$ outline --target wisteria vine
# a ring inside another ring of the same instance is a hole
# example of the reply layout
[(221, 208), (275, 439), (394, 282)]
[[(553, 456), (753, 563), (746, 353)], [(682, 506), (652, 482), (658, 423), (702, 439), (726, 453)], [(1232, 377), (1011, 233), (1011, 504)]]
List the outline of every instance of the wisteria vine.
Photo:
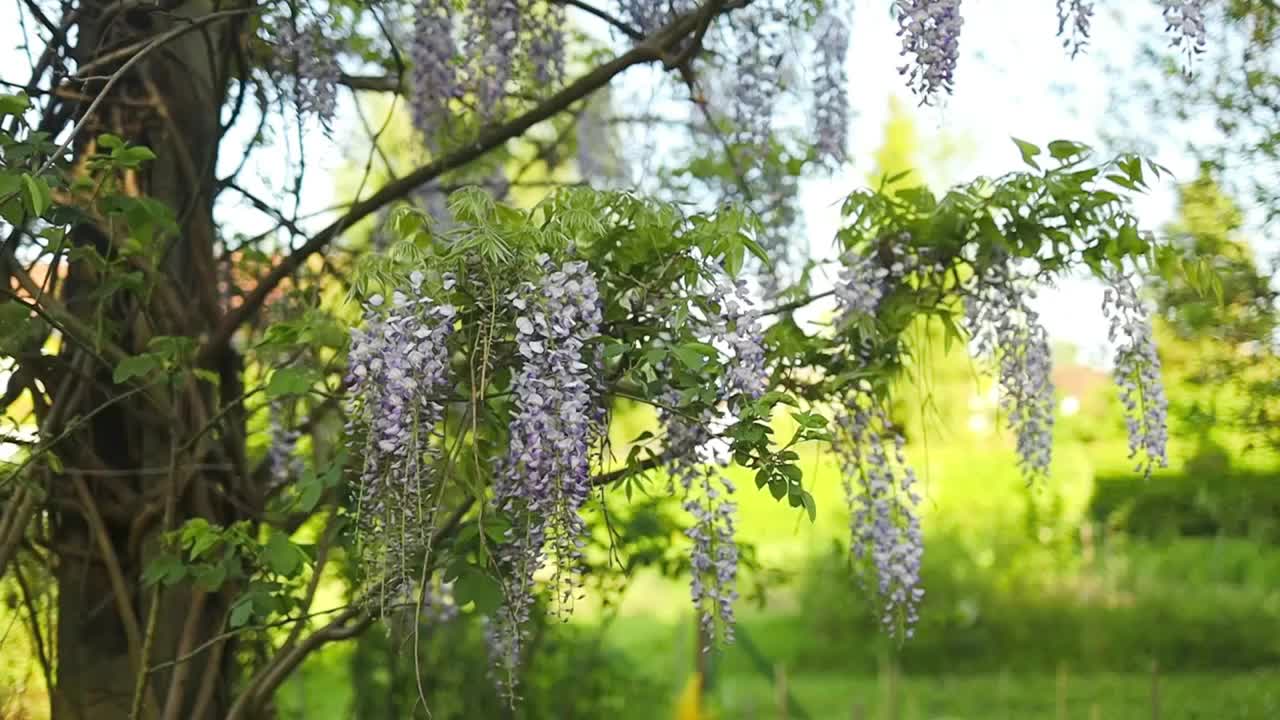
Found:
[(1155, 468), (1167, 468), (1168, 404), (1161, 376), (1161, 364), (1156, 348), (1149, 314), (1131, 280), (1118, 273), (1104, 292), (1102, 310), (1109, 323), (1109, 338), (1116, 346), (1113, 372), (1125, 411), (1130, 456), (1136, 463), (1136, 470), (1149, 477)]
[(557, 267), (546, 255), (537, 260), (543, 274), (537, 284), (529, 283), (506, 298), (517, 313), (515, 345), (521, 364), (513, 380), (515, 407), (509, 429), (509, 450), (496, 475), (494, 507), (516, 519), (499, 554), (505, 574), (505, 604), (491, 623), (492, 639), (506, 692), (513, 694), (523, 635), (534, 598), (534, 575), (545, 563), (552, 566), (551, 584), (559, 613), (570, 613), (581, 584), (582, 550), (586, 528), (580, 513), (591, 491), (590, 450), (604, 429), (597, 380), (599, 369), (587, 350), (598, 335), (602, 318), (597, 281), (584, 261), (569, 262)]
[(1015, 274), (1008, 261), (992, 262), (965, 300), (966, 323), (978, 357), (993, 361), (996, 365), (1001, 408), (1005, 411), (1007, 424), (1014, 431), (1019, 465), (1026, 479), (1030, 481), (1048, 476), (1052, 453), (1055, 399), (1052, 377), (1052, 357), (1047, 332), (1029, 303), (1034, 297), (1031, 290)]
[[(436, 303), (425, 291), (423, 273), (414, 271), (406, 288), (392, 292), (390, 303), (381, 295), (372, 295), (366, 304), (363, 328), (352, 329), (348, 361), (348, 431), (355, 452), (363, 459), (359, 480), (357, 520), (359, 524), (362, 565), (375, 576), (382, 606), (415, 601), (414, 584), (421, 581), (415, 559), (427, 550), (439, 502), (438, 465), (440, 424), (450, 383), (448, 341), (453, 329), (456, 310), (452, 305)], [(445, 278), (446, 287), (452, 286), (452, 277)]]

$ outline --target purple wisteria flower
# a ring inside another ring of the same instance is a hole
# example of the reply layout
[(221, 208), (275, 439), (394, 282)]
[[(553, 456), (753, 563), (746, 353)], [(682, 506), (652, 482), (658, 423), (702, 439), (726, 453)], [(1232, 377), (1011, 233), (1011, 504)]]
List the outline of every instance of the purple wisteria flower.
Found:
[(299, 113), (315, 115), (324, 128), (328, 129), (336, 110), (337, 87), (341, 77), (341, 71), (337, 61), (338, 43), (325, 35), (318, 23), (311, 23), (297, 29), (291, 24), (285, 24), (281, 30), (278, 43), (284, 50), (284, 56), (292, 59), (294, 75), (293, 82), (295, 103)]
[(1170, 46), (1180, 48), (1185, 52), (1187, 69), (1194, 56), (1203, 52), (1207, 42), (1207, 31), (1205, 19), (1206, 0), (1160, 0), (1163, 7), (1163, 15), (1166, 22), (1166, 31), (1174, 34)]
[(757, 399), (765, 392), (768, 379), (759, 310), (754, 307), (745, 280), (732, 283), (721, 281), (713, 294), (721, 308), (720, 315), (708, 322), (708, 331), (721, 338), (731, 351), (731, 358), (725, 370), (723, 394), (731, 410), (735, 410), (744, 402)]
[(909, 86), (922, 98), (922, 104), (930, 104), (940, 92), (951, 93), (954, 82), (954, 75), (959, 55), (958, 39), (963, 22), (959, 10), (960, 0), (895, 0), (894, 6), (898, 13), (899, 35), (903, 38), (902, 55), (914, 55), (914, 61), (899, 68), (899, 72), (908, 77)]
[(289, 426), (283, 416), (284, 412), (279, 403), (273, 402), (269, 408), (269, 430), (268, 461), (271, 477), (271, 486), (276, 489), (301, 476), (303, 468), (302, 460), (294, 453), (301, 434), (297, 429)]
[(820, 160), (836, 166), (846, 161), (849, 130), (849, 105), (846, 60), (850, 42), (850, 30), (843, 17), (845, 13), (829, 7), (818, 21), (817, 26), (823, 28), (816, 40), (816, 75), (813, 86), (814, 144)]
[(448, 0), (418, 0), (415, 5), (414, 24), (408, 52), (411, 64), (411, 111), (414, 124), (420, 131), (429, 135), (449, 114), (449, 101), (462, 97), (462, 89), (456, 61), (458, 49), (453, 37), (453, 4)]
[(1073, 58), (1086, 46), (1089, 39), (1090, 26), (1094, 10), (1094, 4), (1092, 0), (1057, 0), (1058, 26), (1058, 35), (1063, 38), (1064, 47), (1069, 49)]
[(1104, 292), (1103, 314), (1109, 321), (1109, 339), (1117, 345), (1113, 372), (1125, 411), (1131, 459), (1136, 459), (1136, 470), (1149, 477), (1154, 469), (1167, 467), (1168, 405), (1161, 375), (1161, 365), (1154, 340), (1149, 314), (1130, 279), (1118, 273)]
[(833, 290), (837, 301), (837, 326), (845, 326), (862, 318), (874, 318), (884, 297), (909, 274), (918, 270), (926, 269), (918, 255), (911, 247), (909, 234), (902, 233), (890, 239), (884, 247), (876, 248), (865, 254), (849, 252), (842, 257), (843, 263)]
[(1047, 331), (1030, 305), (1033, 295), (1031, 290), (1018, 280), (1007, 262), (997, 262), (988, 267), (977, 279), (972, 293), (965, 298), (966, 326), (973, 340), (975, 355), (996, 362), (1002, 409), (1006, 412), (1008, 425), (1014, 431), (1020, 468), (1028, 481), (1046, 477), (1051, 463), (1055, 404), (1055, 390), (1051, 379), (1052, 359)]
[(918, 479), (904, 457), (905, 440), (893, 427), (881, 404), (865, 389), (854, 390), (836, 418), (835, 448), (841, 459), (843, 487), (850, 510), (851, 555), (864, 568), (868, 565), (875, 570), (877, 592), (882, 604), (880, 615), (881, 624), (892, 634), (901, 626), (907, 638), (912, 637), (924, 591), (920, 584), (920, 572), (924, 549), (922, 532), (916, 508), (921, 500), (915, 489)]
[(732, 114), (737, 142), (743, 146), (753, 166), (767, 156), (772, 137), (772, 122), (781, 79), (781, 68), (783, 60), (785, 18), (769, 3), (762, 0), (750, 5), (734, 16), (738, 23), (737, 30), (738, 47), (734, 55), (732, 86)]
[(736, 489), (724, 472), (729, 460), (727, 443), (716, 437), (716, 430), (733, 423), (733, 414), (747, 403), (761, 397), (767, 389), (768, 375), (758, 310), (754, 308), (746, 284), (719, 277), (707, 296), (720, 311), (700, 322), (694, 333), (709, 340), (720, 340), (727, 350), (723, 378), (716, 392), (727, 413), (721, 416), (708, 407), (696, 419), (677, 409), (681, 393), (670, 388), (660, 400), (658, 414), (666, 433), (667, 451), (672, 457), (667, 466), (673, 493), (677, 484), (684, 495), (683, 508), (694, 520), (686, 532), (691, 542), (691, 598), (706, 637), (728, 643), (734, 640), (735, 615), (734, 606), (739, 596), (736, 586), (739, 556), (735, 535), (736, 504), (731, 498)]
[(521, 14), (516, 0), (483, 0), (469, 18), (470, 32), (475, 44), (469, 50), (471, 80), (474, 86), (477, 105), (482, 115), (490, 119), (500, 114), (500, 104), (506, 93), (508, 83), (517, 60)]
[[(435, 481), (435, 461), (438, 457), (437, 427), (445, 411), (445, 396), (450, 386), (448, 341), (453, 331), (456, 309), (450, 305), (437, 303), (423, 291), (423, 273), (413, 272), (405, 289), (393, 292), (390, 302), (380, 295), (371, 296), (366, 304), (363, 328), (353, 329), (348, 357), (348, 429), (354, 452), (364, 459), (359, 481), (358, 516), (363, 566), (377, 581), (383, 606), (414, 601), (414, 556), (424, 551), (435, 522), (435, 508), (429, 501)], [(452, 278), (445, 276), (446, 290)]]
[(559, 83), (563, 76), (565, 48), (564, 33), (565, 15), (564, 6), (555, 2), (547, 4), (543, 12), (529, 18), (532, 25), (528, 49), (528, 57), (533, 70), (533, 78), (539, 85), (550, 86)]
[(603, 433), (603, 415), (599, 409), (598, 358), (587, 345), (600, 335), (601, 305), (596, 279), (585, 262), (568, 262), (558, 267), (545, 256), (538, 260), (544, 274), (537, 284), (529, 284), (506, 299), (515, 311), (515, 345), (521, 364), (513, 379), (516, 406), (509, 426), (510, 446), (496, 476), (495, 501), (497, 508), (515, 519), (498, 554), (506, 576), (505, 605), (491, 623), (501, 653), (497, 659), (504, 692), (513, 698), (515, 673), (522, 650), (523, 630), (533, 604), (534, 574), (546, 563), (551, 564), (553, 595), (559, 613), (569, 613), (582, 585), (581, 568), (586, 526), (579, 513), (591, 491), (590, 449)]
[(645, 36), (652, 35), (677, 17), (693, 10), (696, 5), (690, 0), (619, 0), (620, 17)]

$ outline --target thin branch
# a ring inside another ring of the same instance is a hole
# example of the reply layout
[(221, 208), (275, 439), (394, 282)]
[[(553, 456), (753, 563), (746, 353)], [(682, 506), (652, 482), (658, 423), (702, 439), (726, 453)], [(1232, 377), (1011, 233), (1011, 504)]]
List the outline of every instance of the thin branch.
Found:
[(588, 3), (583, 0), (554, 0), (558, 3), (577, 8), (602, 20), (620, 31), (632, 40), (639, 42), (644, 40), (644, 35), (639, 29), (606, 11)]
[(156, 49), (187, 33), (219, 20), (235, 16), (256, 12), (258, 8), (247, 8), (234, 10), (216, 11), (161, 34), (141, 48), (114, 72), (80, 119), (60, 146), (47, 159), (35, 174), (42, 174), (50, 168), (57, 159), (63, 156), (75, 138), (92, 119), (95, 111), (105, 99), (112, 88), (123, 78), (127, 71)]
[(689, 50), (673, 59), (666, 51), (692, 31), (699, 39), (716, 13), (741, 6), (751, 0), (744, 0), (728, 5), (717, 0), (695, 12), (681, 16), (647, 42), (600, 66), (519, 117), (481, 132), (476, 141), (383, 187), (366, 200), (354, 203), (347, 213), (320, 231), (266, 274), (255, 288), (247, 294), (242, 304), (226, 315), (199, 352), (197, 364), (202, 365), (224, 348), (238, 328), (258, 311), (274, 288), (299, 268), (311, 255), (321, 251), (350, 226), (440, 175), (468, 164), (525, 132), (534, 126), (563, 112), (577, 101), (608, 84), (617, 76), (634, 66), (660, 61), (669, 67), (688, 58)]
[(253, 678), (227, 714), (226, 720), (242, 720), (254, 709), (273, 694), (278, 687), (311, 652), (329, 643), (357, 636), (371, 625), (374, 618), (363, 607), (353, 606), (344, 611), (323, 628), (313, 633), (295, 647), (286, 652), (278, 654)]

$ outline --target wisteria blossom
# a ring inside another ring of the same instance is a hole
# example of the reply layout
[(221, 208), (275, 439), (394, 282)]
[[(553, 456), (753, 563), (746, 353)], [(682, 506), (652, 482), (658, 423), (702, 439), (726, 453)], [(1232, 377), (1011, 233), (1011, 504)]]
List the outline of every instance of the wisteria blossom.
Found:
[(954, 82), (954, 75), (959, 55), (959, 36), (963, 21), (959, 11), (960, 0), (895, 0), (894, 6), (898, 14), (899, 29), (898, 34), (902, 39), (902, 56), (913, 55), (913, 61), (900, 67), (899, 72), (908, 77), (909, 86), (922, 98), (922, 104), (930, 104), (940, 92), (951, 93)]
[(691, 11), (697, 6), (692, 0), (618, 0), (621, 11), (620, 17), (645, 36), (652, 35), (670, 22), (676, 17)]
[(348, 431), (357, 454), (364, 458), (359, 480), (358, 517), (364, 566), (376, 576), (380, 588), (379, 597), (384, 604), (413, 602), (415, 577), (413, 557), (424, 550), (434, 524), (434, 507), (429, 501), (436, 480), (438, 445), (434, 442), (443, 413), (450, 380), (447, 343), (452, 333), (456, 311), (452, 305), (436, 303), (423, 289), (423, 273), (413, 272), (406, 289), (393, 291), (390, 302), (378, 294), (367, 300), (363, 328), (352, 329), (348, 361), (347, 383), (349, 388)]
[(1094, 4), (1092, 0), (1057, 0), (1058, 26), (1058, 35), (1063, 38), (1064, 47), (1069, 49), (1073, 58), (1083, 49), (1089, 40), (1090, 26), (1094, 10)]
[(1104, 293), (1103, 314), (1109, 321), (1109, 339), (1116, 347), (1113, 373), (1125, 411), (1130, 457), (1136, 460), (1136, 470), (1149, 477), (1153, 469), (1167, 467), (1168, 405), (1161, 375), (1161, 365), (1154, 340), (1150, 317), (1131, 280), (1118, 274)]
[(865, 254), (849, 252), (842, 257), (843, 262), (833, 289), (838, 307), (837, 324), (842, 327), (863, 318), (874, 318), (884, 297), (910, 273), (921, 268), (921, 261), (910, 248), (910, 236), (904, 233), (891, 239), (883, 249), (877, 248)]
[(920, 584), (920, 573), (923, 554), (923, 536), (916, 508), (922, 499), (916, 491), (917, 477), (905, 458), (905, 440), (893, 427), (881, 404), (866, 388), (859, 388), (851, 392), (846, 404), (837, 411), (835, 448), (841, 459), (843, 487), (850, 510), (851, 554), (864, 567), (868, 566), (875, 571), (877, 594), (881, 601), (880, 621), (891, 634), (903, 626), (907, 637), (911, 637), (924, 591)]
[(1034, 296), (1025, 282), (1020, 282), (1007, 262), (997, 262), (989, 266), (976, 280), (974, 289), (965, 299), (966, 324), (973, 341), (975, 354), (996, 363), (1001, 408), (1006, 414), (1006, 421), (1015, 434), (1019, 466), (1028, 481), (1047, 476), (1051, 462), (1055, 405), (1054, 388), (1051, 378), (1052, 358), (1047, 332), (1030, 303)]
[(293, 59), (295, 103), (299, 113), (314, 115), (327, 130), (336, 110), (338, 84), (341, 78), (341, 71), (337, 61), (338, 48), (336, 42), (326, 36), (316, 23), (299, 28), (286, 24), (280, 29), (279, 46), (285, 49), (285, 56)]
[(269, 430), (268, 461), (270, 469), (272, 487), (283, 487), (289, 480), (298, 478), (302, 470), (302, 460), (295, 454), (296, 446), (302, 432), (288, 424), (279, 402), (273, 402), (269, 408)]
[(541, 13), (530, 18), (532, 36), (529, 43), (528, 55), (533, 71), (534, 80), (541, 85), (552, 85), (560, 81), (564, 73), (565, 45), (564, 33), (565, 17), (564, 7), (561, 3), (552, 2), (547, 4)]
[(498, 554), (506, 575), (505, 604), (492, 623), (502, 652), (497, 659), (507, 694), (513, 693), (514, 674), (522, 649), (523, 630), (533, 604), (534, 574), (546, 563), (551, 564), (553, 593), (560, 612), (570, 612), (582, 583), (581, 566), (586, 525), (579, 513), (591, 493), (590, 449), (602, 431), (595, 358), (586, 345), (597, 337), (602, 317), (596, 280), (585, 262), (569, 262), (558, 267), (544, 256), (538, 260), (544, 277), (507, 298), (515, 313), (516, 348), (521, 364), (513, 380), (515, 408), (510, 425), (510, 446), (495, 480), (495, 506), (515, 519)]
[(816, 40), (815, 75), (813, 85), (813, 105), (814, 143), (819, 159), (837, 165), (846, 161), (849, 130), (849, 101), (846, 62), (850, 41), (850, 33), (842, 5), (838, 4), (833, 8), (828, 8), (816, 25), (822, 29)]
[(667, 453), (671, 456), (666, 468), (674, 491), (678, 488), (684, 495), (683, 509), (694, 519), (686, 534), (691, 541), (691, 596), (706, 638), (732, 643), (734, 636), (738, 549), (735, 538), (736, 503), (731, 499), (736, 488), (724, 473), (729, 461), (727, 443), (715, 435), (734, 421), (733, 412), (764, 394), (768, 378), (758, 310), (754, 308), (746, 284), (719, 277), (708, 296), (721, 310), (702, 320), (695, 333), (710, 340), (719, 339), (727, 347), (723, 381), (717, 392), (727, 412), (722, 415), (707, 407), (697, 418), (677, 409), (680, 393), (672, 388), (661, 397), (658, 417), (666, 432)]
[(449, 112), (449, 101), (461, 97), (462, 89), (455, 60), (459, 50), (453, 38), (453, 4), (448, 0), (418, 0), (415, 6), (413, 32), (409, 44), (408, 53), (411, 64), (411, 83), (410, 104), (414, 125), (429, 138)]
[(492, 118), (499, 114), (499, 105), (507, 91), (507, 85), (517, 60), (521, 15), (516, 0), (483, 0), (476, 11), (469, 16), (472, 36), (480, 46), (469, 51), (471, 77), (474, 84), (477, 104), (482, 114)]
[(733, 283), (722, 282), (713, 296), (722, 307), (720, 315), (709, 323), (708, 330), (721, 338), (730, 348), (731, 360), (726, 368), (724, 394), (732, 409), (736, 409), (743, 402), (759, 398), (766, 391), (767, 375), (765, 350), (763, 345), (759, 310), (754, 307), (746, 283), (740, 281)]
[(1205, 19), (1207, 0), (1160, 0), (1163, 7), (1163, 15), (1166, 22), (1166, 30), (1174, 35), (1170, 45), (1183, 49), (1188, 65), (1193, 56), (1204, 51), (1207, 41), (1207, 31)]
[(785, 18), (766, 0), (761, 0), (744, 8), (739, 15), (735, 15), (737, 47), (734, 56), (731, 104), (737, 141), (742, 145), (749, 161), (754, 164), (766, 157), (771, 142), (772, 124), (777, 96), (780, 90), (781, 68), (785, 46)]

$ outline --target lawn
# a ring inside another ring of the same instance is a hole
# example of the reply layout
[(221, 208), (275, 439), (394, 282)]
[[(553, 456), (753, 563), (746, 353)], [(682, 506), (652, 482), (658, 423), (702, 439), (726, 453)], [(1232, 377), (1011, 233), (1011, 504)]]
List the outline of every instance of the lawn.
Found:
[[(1159, 712), (1153, 710), (1153, 677), (1148, 674), (1104, 674), (1074, 675), (1067, 671), (1049, 674), (1005, 673), (966, 675), (892, 676), (850, 676), (832, 673), (810, 673), (787, 679), (787, 685), (805, 713), (793, 712), (787, 717), (820, 720), (1034, 720), (1158, 718), (1162, 720), (1260, 720), (1280, 717), (1280, 671), (1229, 674), (1178, 674), (1158, 677), (1154, 697), (1158, 698)], [(724, 676), (713, 692), (720, 703), (722, 718), (780, 718), (774, 687), (757, 676), (735, 674)]]

